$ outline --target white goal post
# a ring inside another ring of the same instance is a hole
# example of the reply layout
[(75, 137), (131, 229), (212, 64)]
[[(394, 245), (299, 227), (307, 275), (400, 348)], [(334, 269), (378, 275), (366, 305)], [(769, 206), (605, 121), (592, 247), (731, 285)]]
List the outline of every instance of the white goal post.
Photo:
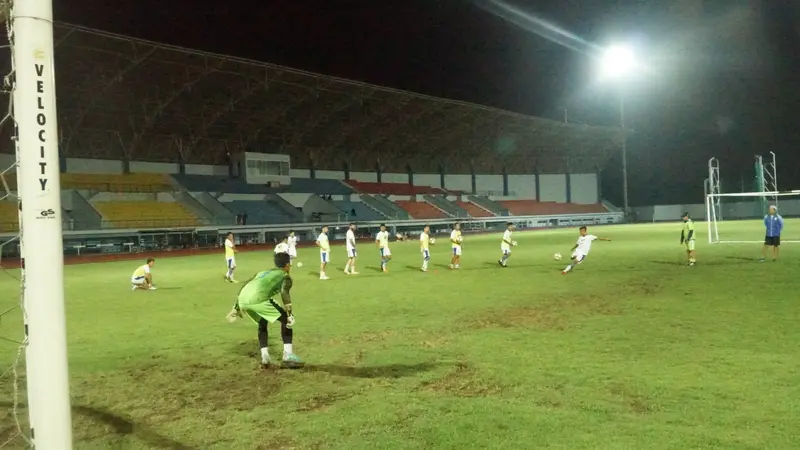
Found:
[[(727, 193), (707, 194), (705, 203), (709, 243), (756, 243), (763, 242), (763, 239), (758, 239), (759, 235), (753, 235), (754, 239), (728, 239), (720, 237), (719, 225), (723, 222), (722, 205), (726, 204), (721, 201), (724, 198), (738, 198), (743, 200), (756, 198), (769, 199), (775, 199), (789, 197), (793, 197), (800, 201), (800, 190), (792, 190), (794, 191), (780, 192), (773, 191), (763, 192)], [(733, 204), (731, 209), (752, 209), (753, 205), (742, 202)], [(800, 240), (781, 240), (785, 243), (800, 242)], [(751, 211), (740, 211), (747, 215)]]
[[(724, 237), (720, 237), (720, 226), (724, 218), (731, 222), (737, 222), (729, 219), (760, 219), (767, 211), (767, 205), (777, 206), (780, 198), (793, 197), (800, 201), (800, 190), (784, 191), (779, 191), (777, 184), (776, 154), (770, 151), (770, 156), (767, 161), (760, 155), (755, 155), (755, 190), (751, 192), (731, 193), (723, 193), (720, 175), (720, 164), (716, 158), (711, 158), (708, 163), (709, 175), (705, 185), (705, 203), (708, 238), (708, 243), (752, 243), (763, 242), (759, 234), (765, 231), (762, 227), (753, 228), (753, 224), (732, 225), (726, 229), (731, 230)], [(800, 240), (784, 240), (782, 242), (800, 242)], [(797, 209), (797, 202), (794, 202), (794, 209)], [(742, 179), (742, 191), (745, 183)]]

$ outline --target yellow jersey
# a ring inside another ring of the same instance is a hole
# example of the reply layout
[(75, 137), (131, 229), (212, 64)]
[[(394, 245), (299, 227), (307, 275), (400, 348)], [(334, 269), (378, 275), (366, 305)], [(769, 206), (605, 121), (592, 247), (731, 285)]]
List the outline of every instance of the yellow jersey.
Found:
[(420, 241), (421, 249), (422, 251), (429, 250), (429, 245), (430, 241), (429, 234), (423, 232), (420, 236)]
[(133, 273), (132, 278), (136, 279), (145, 277), (145, 275), (150, 273), (150, 265), (149, 267), (148, 263), (137, 268)]
[(450, 237), (451, 243), (453, 248), (460, 248), (461, 246), (462, 239), (461, 232), (460, 230), (453, 230), (451, 233)]
[(234, 257), (234, 252), (235, 246), (232, 240), (230, 239), (226, 239), (225, 244), (225, 255), (226, 259), (230, 259)]

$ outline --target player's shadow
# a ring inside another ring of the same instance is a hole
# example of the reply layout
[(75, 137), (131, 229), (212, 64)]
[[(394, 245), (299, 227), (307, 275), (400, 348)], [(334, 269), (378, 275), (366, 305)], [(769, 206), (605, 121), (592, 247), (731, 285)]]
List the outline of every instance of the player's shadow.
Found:
[(748, 263), (757, 262), (758, 260), (751, 257), (735, 256), (726, 256), (723, 258), (730, 260), (739, 261), (744, 263)]
[(381, 366), (368, 366), (364, 367), (354, 366), (330, 365), (320, 365), (306, 364), (302, 370), (308, 372), (323, 372), (331, 375), (344, 377), (368, 379), (397, 379), (411, 376), (432, 370), (438, 366), (438, 364), (425, 362), (427, 363), (409, 364), (393, 364)]
[(158, 287), (157, 290), (162, 290), (160, 291), (167, 290), (179, 290), (183, 288), (181, 287)]
[[(106, 431), (121, 436), (132, 436), (139, 440), (144, 442), (149, 448), (156, 448), (176, 450), (191, 450), (194, 448), (157, 433), (145, 425), (131, 421), (131, 420), (104, 410), (87, 406), (77, 405), (73, 405), (72, 408), (73, 415), (82, 417), (97, 423), (99, 429), (101, 426)], [(0, 403), (0, 408), (7, 409), (11, 409), (14, 405), (10, 402), (4, 401)], [(16, 405), (19, 407), (25, 407), (25, 405)]]
[(318, 277), (320, 276), (320, 272), (316, 271), (317, 272), (313, 271), (309, 272), (309, 275), (314, 277)]

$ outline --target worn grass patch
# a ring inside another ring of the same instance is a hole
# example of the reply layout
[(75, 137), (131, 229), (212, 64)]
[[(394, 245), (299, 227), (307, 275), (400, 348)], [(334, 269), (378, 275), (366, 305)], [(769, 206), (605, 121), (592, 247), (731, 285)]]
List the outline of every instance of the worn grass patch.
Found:
[(424, 390), (436, 393), (468, 398), (477, 397), (486, 397), (500, 394), (502, 391), (502, 387), (489, 378), (481, 375), (476, 369), (465, 363), (457, 363), (455, 367), (442, 377), (421, 383), (420, 387)]

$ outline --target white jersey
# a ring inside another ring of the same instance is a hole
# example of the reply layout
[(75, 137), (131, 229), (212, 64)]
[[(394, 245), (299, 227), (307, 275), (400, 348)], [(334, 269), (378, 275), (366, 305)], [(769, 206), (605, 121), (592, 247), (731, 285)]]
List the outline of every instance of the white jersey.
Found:
[(501, 250), (510, 250), (511, 246), (510, 242), (512, 242), (512, 231), (507, 229), (504, 233), (503, 236), (501, 244)]
[(297, 237), (295, 236), (289, 236), (287, 239), (287, 244), (290, 250), (294, 250), (296, 249), (297, 241)]
[(591, 248), (592, 241), (599, 239), (593, 235), (587, 234), (587, 235), (579, 237), (576, 243), (577, 247), (574, 253), (577, 253), (586, 256), (589, 252)]
[(348, 229), (346, 233), (346, 249), (349, 250), (355, 250), (355, 244), (356, 240), (354, 231), (352, 229)]
[(376, 237), (376, 241), (378, 241), (379, 248), (384, 249), (388, 248), (389, 235), (389, 231), (381, 231), (377, 233)]
[(275, 247), (274, 251), (276, 254), (279, 253), (289, 253), (290, 248), (288, 244), (288, 243), (281, 242)]
[(327, 234), (323, 233), (320, 233), (316, 241), (319, 245), (320, 249), (321, 252), (328, 253), (330, 250), (329, 240)]

